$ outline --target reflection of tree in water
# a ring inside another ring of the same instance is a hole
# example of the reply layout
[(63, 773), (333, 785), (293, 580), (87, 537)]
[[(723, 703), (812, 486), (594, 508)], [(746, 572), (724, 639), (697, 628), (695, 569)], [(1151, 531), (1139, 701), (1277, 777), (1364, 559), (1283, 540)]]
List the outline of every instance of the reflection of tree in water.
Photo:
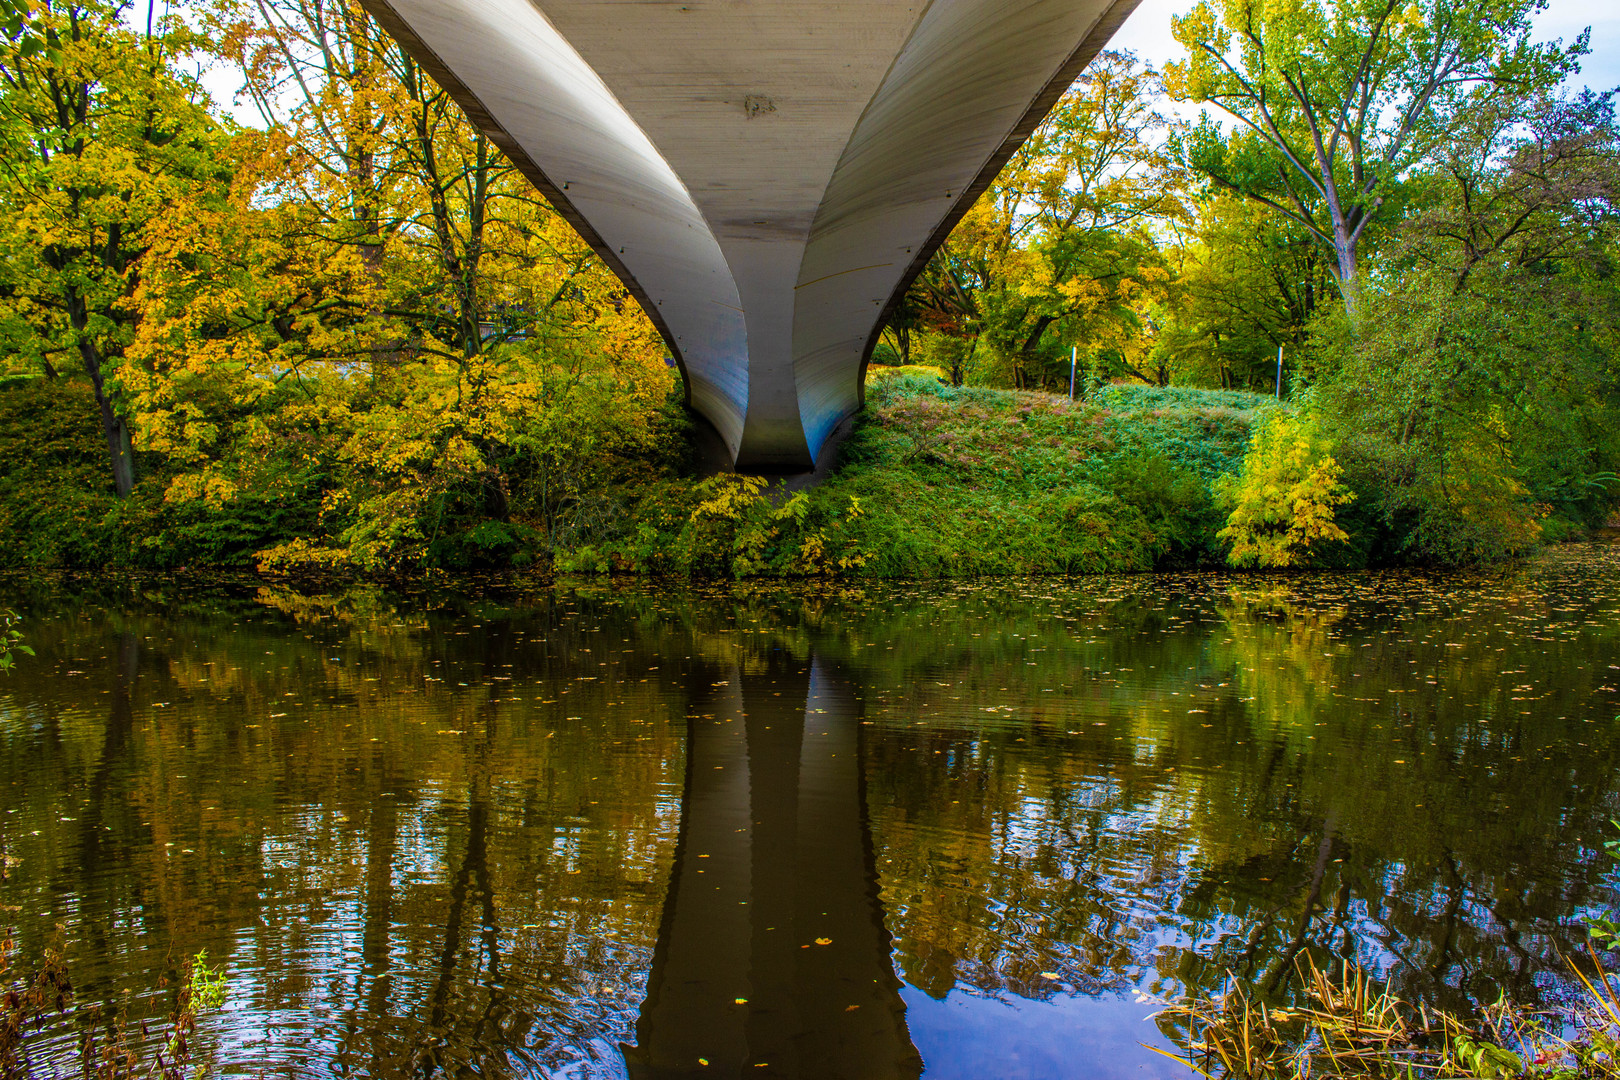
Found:
[[(154, 986), (168, 967), (201, 948), (236, 965), (232, 1011), (210, 1028), (243, 1067), (350, 1072), (532, 1074), (596, 1059), (606, 1071), (635, 1012), (654, 936), (674, 825), (683, 705), (657, 673), (667, 641), (625, 655), (622, 628), (562, 614), (567, 604), (409, 613), (409, 604), (335, 616), (311, 604), (292, 617), (231, 596), (174, 616), (171, 597), (124, 598), (116, 615), (81, 602), (33, 622), (46, 662), (9, 684), (41, 725), (0, 722), (0, 783), (29, 794), (18, 807), (41, 833), (5, 836), (24, 860), (0, 900), (33, 895), (49, 873), (52, 904), (30, 904), (21, 928), (23, 949), (38, 951), (62, 916), (81, 991), (107, 1001)], [(110, 722), (85, 716), (78, 672), (120, 672), (121, 641), (139, 642), (139, 676), (122, 674)], [(81, 777), (96, 777), (93, 807)]]
[[(1460, 1006), (1462, 995), (1492, 997), (1499, 986), (1533, 1001), (1539, 993), (1531, 975), (1580, 945), (1585, 935), (1570, 919), (1609, 869), (1593, 851), (1617, 805), (1612, 785), (1620, 749), (1593, 693), (1604, 667), (1592, 660), (1615, 651), (1584, 635), (1524, 641), (1511, 606), (1496, 614), (1477, 595), (1449, 593), (1421, 581), (1423, 602), (1438, 610), (1423, 618), (1392, 618), (1399, 592), (1389, 585), (1326, 636), (1320, 619), (1296, 603), (1265, 619), (1235, 605), (1227, 610), (1232, 653), (1251, 690), (1253, 716), (1265, 739), (1301, 763), (1282, 790), (1263, 773), (1210, 808), (1213, 821), (1254, 816), (1255, 803), (1269, 804), (1268, 816), (1295, 823), (1300, 836), (1329, 837), (1333, 852), (1307, 939), (1320, 958), (1335, 954), (1384, 972), (1402, 993)], [(1297, 714), (1283, 705), (1292, 695), (1267, 686), (1266, 680), (1299, 681), (1305, 666), (1321, 706), (1316, 714)], [(1515, 700), (1529, 664), (1546, 696), (1532, 711)], [(1304, 651), (1283, 640), (1297, 624), (1311, 641)], [(1276, 922), (1273, 903), (1248, 918)], [(1303, 898), (1294, 907), (1304, 920)]]
[[(877, 837), (889, 917), (906, 977), (937, 996), (956, 986), (1042, 997), (1058, 982), (1090, 993), (1147, 979), (1160, 992), (1218, 988), (1229, 973), (1285, 991), (1295, 958), (1355, 960), (1387, 976), (1399, 992), (1456, 1007), (1504, 988), (1533, 1002), (1544, 990), (1534, 979), (1584, 940), (1572, 913), (1603, 898), (1607, 863), (1593, 852), (1615, 804), (1616, 740), (1593, 698), (1616, 654), (1612, 595), (1565, 616), (1565, 626), (1597, 629), (1521, 641), (1523, 600), (1493, 621), (1490, 600), (1433, 594), (1431, 582), (1384, 583), (1367, 599), (1339, 585), (1302, 606), (1282, 590), (1146, 605), (1127, 597), (1108, 612), (1118, 623), (1034, 631), (1001, 667), (964, 669), (916, 658), (903, 677), (882, 678), (897, 656), (880, 652), (874, 689), (892, 719), (870, 750)], [(1021, 718), (965, 724), (957, 717), (999, 699), (1019, 702)], [(1404, 588), (1423, 588), (1429, 610), (1421, 618), (1393, 618)], [(1041, 689), (1063, 682), (1074, 709), (1030, 710)], [(1534, 664), (1539, 706), (1519, 708), (1525, 665)], [(1126, 691), (1095, 672), (1146, 667)]]
[(61, 914), (93, 991), (110, 999), (202, 947), (238, 966), (243, 1027), (221, 1031), (247, 1065), (339, 1061), (350, 1072), (612, 1070), (639, 1008), (673, 862), (689, 721), (693, 680), (725, 664), (754, 681), (815, 654), (849, 674), (863, 700), (863, 763), (886, 920), (902, 975), (935, 996), (959, 985), (1010, 997), (1218, 987), (1229, 971), (1284, 991), (1290, 956), (1354, 959), (1388, 976), (1400, 992), (1450, 1005), (1503, 987), (1533, 1000), (1549, 958), (1580, 945), (1576, 912), (1611, 895), (1598, 842), (1617, 806), (1612, 694), (1619, 654), (1612, 557), (1447, 584), (1412, 575), (1292, 578), (1275, 590), (1199, 576), (1093, 582), (676, 592), (598, 586), (536, 597), (509, 591), (304, 596), (291, 589), (79, 586), (22, 597), (41, 656), (0, 687), (0, 787), (17, 793), (0, 831), (21, 863), (0, 887), (0, 904), (32, 903), (22, 945), (37, 949)]

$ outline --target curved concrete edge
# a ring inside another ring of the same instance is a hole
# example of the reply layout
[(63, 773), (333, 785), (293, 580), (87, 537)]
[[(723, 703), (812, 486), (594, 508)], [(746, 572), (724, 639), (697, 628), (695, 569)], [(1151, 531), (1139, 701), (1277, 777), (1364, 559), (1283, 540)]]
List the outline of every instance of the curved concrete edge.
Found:
[[(864, 373), (888, 317), (949, 234), (1141, 0), (1121, 0), (1091, 8), (1068, 0), (1038, 0), (1011, 11), (1005, 0), (937, 0), (924, 15), (850, 139), (816, 219), (801, 269), (794, 345), (795, 375), (807, 440), (814, 455), (840, 421), (864, 405)], [(1029, 58), (1020, 73), (1004, 70), (1008, 53)], [(863, 331), (854, 325), (856, 312), (874, 312)], [(1079, 46), (1064, 53), (1061, 45), (1079, 36)], [(1029, 72), (1038, 80), (1031, 94)]]
[[(774, 26), (775, 44), (728, 74), (721, 101), (701, 78), (730, 53), (708, 54), (707, 39), (693, 38), (682, 52), (670, 27), (580, 20), (614, 15), (607, 0), (580, 0), (572, 25), (622, 85), (624, 101), (537, 4), (523, 0), (361, 0), (372, 14), (458, 102), (622, 280), (668, 343), (685, 380), (688, 407), (712, 424), (738, 471), (799, 473), (812, 467), (834, 427), (864, 404), (864, 372), (887, 317), (944, 239), (1136, 5), (1128, 0), (930, 0), (902, 39), (896, 23), (879, 51), (894, 58), (879, 77), (871, 55), (855, 85), (866, 102), (805, 99), (807, 122), (789, 92), (780, 111), (771, 95), (729, 97), (785, 76), (761, 58), (792, 56), (805, 15), (787, 4), (763, 23), (740, 23), (714, 35), (713, 49), (737, 48), (736, 39)], [(616, 34), (638, 32), (653, 51), (626, 66)], [(683, 88), (684, 98), (658, 99), (659, 79)], [(626, 103), (670, 143), (662, 152)], [(807, 72), (826, 74), (826, 46), (821, 44)], [(753, 158), (733, 155), (740, 125), (750, 125), (743, 146)], [(648, 60), (666, 54), (680, 59), (669, 69), (648, 68)], [(694, 103), (700, 125), (684, 136)], [(693, 175), (679, 175), (669, 154)]]
[(711, 421), (734, 457), (741, 445), (748, 402), (747, 330), (736, 285), (715, 237), (679, 178), (593, 70), (533, 5), (517, 0), (448, 3), (443, 0), (361, 0), (366, 9), (453, 98), (626, 285), (670, 347), (686, 383), (688, 405)]
[(748, 408), (735, 466), (749, 472), (795, 472), (812, 467), (793, 372), (794, 287), (817, 210), (855, 127), (926, 9), (926, 0), (692, 0), (628, 3), (624, 0), (532, 0), (556, 29), (601, 78), (682, 180), (715, 235), (737, 287), (747, 329)]

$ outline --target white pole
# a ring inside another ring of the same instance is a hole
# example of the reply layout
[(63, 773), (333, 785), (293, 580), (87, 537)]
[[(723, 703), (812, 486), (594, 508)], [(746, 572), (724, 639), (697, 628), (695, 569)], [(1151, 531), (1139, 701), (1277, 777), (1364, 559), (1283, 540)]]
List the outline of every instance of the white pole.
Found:
[(1071, 401), (1075, 398), (1075, 382), (1077, 351), (1077, 346), (1071, 346), (1071, 375), (1069, 393), (1069, 397)]
[(1280, 400), (1281, 387), (1283, 368), (1283, 346), (1279, 345), (1278, 351), (1276, 385), (1276, 398)]

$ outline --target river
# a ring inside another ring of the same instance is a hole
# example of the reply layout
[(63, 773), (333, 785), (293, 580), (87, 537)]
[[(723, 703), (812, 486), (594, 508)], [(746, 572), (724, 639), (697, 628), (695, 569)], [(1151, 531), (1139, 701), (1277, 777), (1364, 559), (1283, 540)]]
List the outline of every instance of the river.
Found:
[[(106, 577), (0, 581), (36, 653), (0, 680), (0, 928), (13, 927), (21, 956), (63, 948), (80, 998), (151, 1017), (168, 1009), (180, 961), (201, 951), (229, 978), (226, 1005), (201, 1021), (200, 1043), (224, 1073), (280, 1076), (1144, 1078), (1179, 1074), (1144, 1045), (1173, 1046), (1159, 1003), (1242, 976), (1288, 996), (1296, 962), (1354, 959), (1409, 997), (1456, 1009), (1503, 992), (1534, 1003), (1561, 991), (1559, 956), (1585, 942), (1582, 916), (1614, 905), (1620, 876), (1603, 846), (1620, 811), (1620, 543), (1560, 547), (1522, 564), (1457, 574), (1184, 575), (939, 583), (660, 588), (603, 580), (540, 588), (509, 579), (315, 593), (247, 578)], [(74, 1024), (61, 1021), (29, 1036), (35, 1061), (69, 1060)]]

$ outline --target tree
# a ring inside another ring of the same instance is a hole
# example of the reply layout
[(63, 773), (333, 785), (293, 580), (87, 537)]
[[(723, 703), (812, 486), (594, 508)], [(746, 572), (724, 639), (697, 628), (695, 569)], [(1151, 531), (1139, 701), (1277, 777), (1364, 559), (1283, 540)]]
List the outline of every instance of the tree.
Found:
[(1397, 253), (1409, 264), (1447, 269), (1460, 291), (1477, 267), (1492, 262), (1525, 269), (1588, 260), (1612, 233), (1613, 218), (1620, 209), (1620, 129), (1616, 125), (1614, 91), (1600, 94), (1588, 90), (1576, 97), (1498, 97), (1479, 101), (1459, 117), (1459, 130), (1424, 178), (1425, 196), (1416, 201), (1415, 211), (1403, 225), (1403, 244)]
[(1218, 0), (1203, 0), (1187, 15), (1173, 20), (1173, 32), (1190, 57), (1167, 67), (1165, 86), (1177, 100), (1213, 103), (1235, 120), (1239, 129), (1229, 136), (1206, 117), (1183, 144), (1186, 160), (1218, 186), (1261, 202), (1299, 223), (1329, 251), (1347, 309), (1355, 310), (1360, 250), (1369, 229), (1409, 171), (1429, 161), (1445, 146), (1473, 99), (1499, 91), (1521, 95), (1556, 84), (1588, 49), (1586, 33), (1568, 48), (1530, 42), (1530, 16), (1544, 0)]
[(1143, 329), (1143, 312), (1170, 281), (1148, 224), (1181, 212), (1175, 184), (1158, 141), (1166, 122), (1158, 110), (1159, 76), (1127, 51), (1101, 53), (1006, 166), (988, 191), (968, 213), (917, 281), (907, 301), (923, 325), (968, 340), (961, 365), (974, 361), (1016, 387), (1067, 384), (1070, 345), (1079, 342), (1086, 352), (1122, 358), (1121, 341)]
[(1194, 201), (1194, 222), (1176, 249), (1176, 303), (1168, 309), (1161, 347), (1179, 381), (1217, 385), (1224, 388), (1270, 391), (1274, 386), (1279, 346), (1296, 353), (1309, 341), (1307, 329), (1332, 286), (1321, 248), (1300, 225), (1260, 204), (1217, 189)]
[(1613, 269), (1620, 236), (1620, 141), (1609, 96), (1588, 94), (1573, 100), (1547, 99), (1522, 112), (1508, 113), (1482, 102), (1438, 166), (1422, 177), (1422, 209), (1405, 222), (1386, 287), (1366, 298), (1366, 319), (1323, 384), (1323, 420), (1338, 437), (1344, 467), (1393, 549), (1387, 554), (1445, 563), (1467, 563), (1524, 551), (1550, 528), (1554, 536), (1602, 522), (1620, 497), (1620, 424), (1616, 348), (1620, 341), (1620, 294)]
[(1334, 522), (1336, 508), (1352, 501), (1355, 495), (1341, 483), (1342, 471), (1318, 431), (1312, 414), (1277, 410), (1258, 424), (1239, 474), (1217, 477), (1214, 488), (1218, 504), (1229, 512), (1227, 524), (1216, 534), (1231, 545), (1228, 560), (1231, 565), (1277, 568), (1301, 565), (1309, 556), (1312, 547), (1324, 541), (1348, 540), (1348, 534)]
[(9, 259), (0, 276), (0, 302), (10, 347), (35, 359), (48, 377), (55, 378), (62, 353), (75, 354), (94, 390), (117, 493), (126, 497), (134, 486), (133, 448), (117, 381), (125, 350), (138, 328), (140, 313), (130, 302), (138, 289), (154, 226), (223, 190), (229, 174), (222, 155), (227, 135), (208, 115), (197, 83), (172, 71), (169, 56), (196, 43), (179, 22), (165, 19), (141, 34), (124, 25), (125, 4), (73, 0), (37, 7), (27, 22), (44, 47), (33, 46), (33, 36), (9, 37), (0, 53), (0, 131), (4, 131), (6, 169), (0, 173), (0, 213)]
[(274, 546), (273, 562), (399, 567), (430, 559), (454, 566), (513, 551), (538, 532), (549, 540), (578, 499), (625, 455), (652, 442), (672, 380), (657, 334), (618, 280), (455, 106), (357, 5), (309, 0), (268, 1), (214, 8), (208, 33), (243, 71), (246, 92), (269, 120), (268, 132), (241, 132), (234, 147), (241, 164), (225, 199), (166, 221), (146, 258), (144, 283), (132, 300), (144, 317), (131, 353), (141, 361), (128, 380), (140, 437), (174, 469), (167, 500), (225, 512), (234, 501), (269, 498), (319, 512), (298, 542)]

